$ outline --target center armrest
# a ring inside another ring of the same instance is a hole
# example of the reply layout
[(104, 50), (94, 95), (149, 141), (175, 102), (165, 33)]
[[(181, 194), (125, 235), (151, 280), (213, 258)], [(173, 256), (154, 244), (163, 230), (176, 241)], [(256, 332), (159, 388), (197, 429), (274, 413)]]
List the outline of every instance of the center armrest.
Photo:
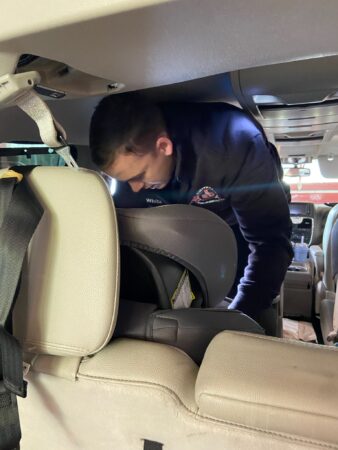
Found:
[(246, 333), (226, 332), (219, 333), (212, 341), (205, 354), (196, 382), (196, 400), (201, 414), (210, 417), (270, 431), (292, 434), (336, 444), (338, 440), (338, 349)]

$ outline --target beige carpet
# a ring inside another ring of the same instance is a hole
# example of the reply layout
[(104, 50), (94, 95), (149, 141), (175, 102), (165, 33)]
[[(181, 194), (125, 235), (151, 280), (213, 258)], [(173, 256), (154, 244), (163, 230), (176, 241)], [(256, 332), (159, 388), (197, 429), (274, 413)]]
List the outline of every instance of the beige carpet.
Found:
[(311, 323), (307, 322), (293, 320), (283, 318), (283, 337), (285, 338), (303, 341), (306, 342), (317, 342), (317, 339), (315, 331)]

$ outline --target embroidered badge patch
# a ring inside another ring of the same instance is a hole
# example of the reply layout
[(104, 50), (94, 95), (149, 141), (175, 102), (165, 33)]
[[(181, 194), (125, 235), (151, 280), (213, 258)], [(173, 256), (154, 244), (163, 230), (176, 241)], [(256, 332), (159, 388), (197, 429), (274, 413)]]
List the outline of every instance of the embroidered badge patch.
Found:
[(200, 204), (198, 205), (212, 203), (222, 201), (223, 199), (214, 189), (208, 186), (206, 186), (199, 189), (194, 196), (191, 201), (190, 204)]

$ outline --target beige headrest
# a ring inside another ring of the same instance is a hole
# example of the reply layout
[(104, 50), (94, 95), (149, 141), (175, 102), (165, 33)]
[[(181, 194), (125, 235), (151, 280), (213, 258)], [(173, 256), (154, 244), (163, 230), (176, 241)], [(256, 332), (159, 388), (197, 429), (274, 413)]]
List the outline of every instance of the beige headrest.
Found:
[(25, 351), (36, 353), (85, 356), (99, 351), (110, 339), (114, 330), (117, 315), (119, 283), (119, 251), (117, 225), (114, 207), (110, 195), (102, 178), (94, 172), (82, 169), (78, 170), (62, 167), (36, 167), (28, 177), (28, 181), (45, 211), (41, 221), (35, 233), (24, 265), (20, 290), (15, 309), (14, 323), (15, 333), (22, 343)]

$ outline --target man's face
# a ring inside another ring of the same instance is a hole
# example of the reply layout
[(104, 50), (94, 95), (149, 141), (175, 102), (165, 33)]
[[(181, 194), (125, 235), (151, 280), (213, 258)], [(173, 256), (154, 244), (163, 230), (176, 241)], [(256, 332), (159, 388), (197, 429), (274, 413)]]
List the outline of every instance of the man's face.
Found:
[(162, 189), (167, 185), (171, 178), (174, 168), (175, 163), (174, 159), (172, 142), (166, 137), (162, 137), (157, 140), (155, 148), (148, 153), (143, 154), (121, 151), (118, 154), (112, 165), (105, 170), (108, 175), (122, 182), (128, 182), (131, 188), (134, 192), (138, 192), (143, 189)]

